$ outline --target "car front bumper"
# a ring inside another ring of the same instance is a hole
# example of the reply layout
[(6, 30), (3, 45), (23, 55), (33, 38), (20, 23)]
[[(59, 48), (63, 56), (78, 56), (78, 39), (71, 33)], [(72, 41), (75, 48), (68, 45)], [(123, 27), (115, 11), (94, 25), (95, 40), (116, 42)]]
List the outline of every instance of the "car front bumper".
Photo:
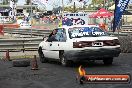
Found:
[(88, 50), (89, 49), (85, 50), (73, 50), (65, 51), (65, 56), (66, 56), (68, 60), (94, 60), (98, 59), (99, 60), (104, 59), (104, 57), (118, 57), (121, 52), (121, 49), (119, 48), (113, 48), (111, 49), (100, 49), (90, 50), (92, 49)]

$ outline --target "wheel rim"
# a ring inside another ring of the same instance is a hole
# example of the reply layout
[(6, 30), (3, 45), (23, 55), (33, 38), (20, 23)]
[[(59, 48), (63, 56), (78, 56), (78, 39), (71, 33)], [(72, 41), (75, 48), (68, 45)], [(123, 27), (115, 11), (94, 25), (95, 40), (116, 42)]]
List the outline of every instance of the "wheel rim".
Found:
[(62, 65), (65, 65), (66, 63), (64, 56), (63, 58), (62, 56), (61, 61)]

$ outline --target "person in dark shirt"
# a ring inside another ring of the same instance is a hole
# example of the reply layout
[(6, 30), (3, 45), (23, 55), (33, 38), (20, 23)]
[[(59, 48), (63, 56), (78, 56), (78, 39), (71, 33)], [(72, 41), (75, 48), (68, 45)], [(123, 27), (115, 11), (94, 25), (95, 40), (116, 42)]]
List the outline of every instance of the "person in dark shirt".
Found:
[(47, 40), (48, 42), (57, 41), (56, 36), (57, 30), (52, 30), (54, 31), (50, 34), (48, 39)]

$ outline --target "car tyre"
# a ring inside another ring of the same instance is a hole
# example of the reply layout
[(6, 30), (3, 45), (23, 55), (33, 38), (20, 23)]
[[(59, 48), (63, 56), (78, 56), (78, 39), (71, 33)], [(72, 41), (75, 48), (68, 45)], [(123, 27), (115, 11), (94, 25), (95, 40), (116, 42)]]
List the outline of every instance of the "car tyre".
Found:
[(47, 60), (44, 55), (42, 51), (42, 49), (43, 48), (39, 47), (38, 52), (41, 64), (42, 63), (46, 63), (47, 61)]
[(61, 54), (60, 59), (61, 65), (66, 67), (71, 66), (71, 64), (72, 62), (66, 59), (68, 58), (63, 54), (65, 53)]
[(12, 61), (13, 67), (25, 67), (30, 66), (30, 60), (26, 59), (20, 60), (19, 58), (18, 60), (14, 60)]
[(106, 65), (112, 65), (113, 61), (113, 57), (109, 57), (111, 58), (107, 58), (103, 60), (105, 66)]

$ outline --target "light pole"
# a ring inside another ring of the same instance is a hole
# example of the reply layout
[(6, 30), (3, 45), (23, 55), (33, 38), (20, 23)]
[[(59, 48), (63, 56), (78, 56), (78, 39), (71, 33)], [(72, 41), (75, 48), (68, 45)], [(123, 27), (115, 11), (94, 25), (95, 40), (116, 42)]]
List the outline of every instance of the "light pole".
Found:
[(32, 0), (30, 0), (31, 10), (30, 14), (31, 24), (31, 38), (32, 36)]
[(62, 19), (63, 19), (64, 7), (64, 1), (62, 0), (62, 13), (61, 11)]
[(62, 0), (62, 15), (64, 12), (64, 1)]
[(103, 6), (105, 7), (103, 8), (106, 8), (105, 3), (106, 5), (106, 0), (104, 0)]
[(59, 26), (62, 26), (63, 25), (63, 21), (62, 23), (63, 19), (64, 7), (64, 1), (62, 0), (62, 4), (61, 2), (62, 6), (61, 17), (60, 21)]
[(73, 10), (74, 14), (76, 11), (76, 4), (74, 0), (74, 4), (73, 8), (74, 12)]
[[(106, 7), (107, 3), (106, 0), (104, 0), (103, 6), (104, 4), (104, 9), (106, 9), (107, 5)], [(104, 18), (104, 22), (106, 25), (106, 18)]]
[[(2, 9), (4, 10), (4, 5), (3, 7), (4, 3), (4, 0), (2, 0), (2, 7), (3, 5)], [(1, 15), (3, 16), (4, 12), (3, 11)]]

